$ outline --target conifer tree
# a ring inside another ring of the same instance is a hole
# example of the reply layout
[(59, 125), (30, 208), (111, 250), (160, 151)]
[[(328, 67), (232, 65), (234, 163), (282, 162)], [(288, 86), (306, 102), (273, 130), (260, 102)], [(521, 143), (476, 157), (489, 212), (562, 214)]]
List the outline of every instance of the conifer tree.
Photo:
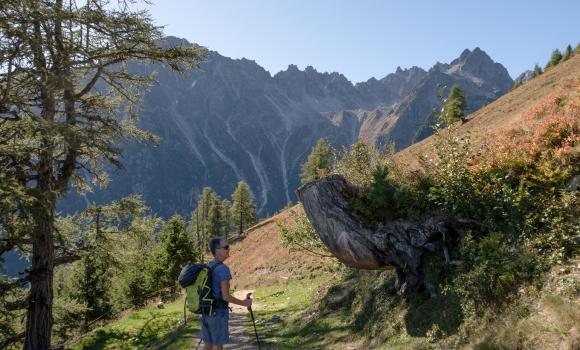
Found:
[[(121, 279), (119, 285), (119, 292), (122, 298), (127, 302), (129, 307), (141, 307), (157, 293), (153, 272), (159, 268), (155, 265), (157, 257), (161, 248), (157, 241), (158, 237), (157, 233), (159, 228), (163, 223), (162, 219), (150, 216), (145, 216), (137, 218), (131, 222), (131, 233), (124, 241), (124, 245), (122, 248), (125, 252), (119, 268), (122, 272)], [(195, 250), (195, 254), (199, 257), (199, 250)]]
[(331, 168), (332, 150), (325, 138), (320, 138), (316, 144), (312, 149), (306, 161), (302, 166), (301, 177), (302, 184), (305, 184), (321, 178), (329, 174)]
[(221, 206), (223, 221), (224, 226), (223, 228), (225, 237), (228, 238), (228, 233), (230, 232), (232, 225), (232, 219), (231, 208), (232, 206), (230, 201), (226, 199), (222, 199), (224, 200), (221, 202)]
[(159, 283), (158, 287), (168, 287), (173, 294), (177, 290), (176, 281), (183, 265), (195, 257), (196, 252), (193, 244), (185, 231), (185, 224), (184, 220), (181, 216), (176, 214), (171, 217), (164, 227), (160, 235), (161, 251), (160, 255), (157, 260), (157, 264), (159, 268), (157, 275)]
[(572, 45), (568, 45), (565, 50), (561, 60), (561, 62), (568, 60), (573, 54), (573, 50), (571, 46)]
[(576, 47), (575, 50), (575, 54), (579, 54), (580, 52), (580, 42), (579, 42)]
[(558, 64), (562, 59), (562, 55), (559, 49), (555, 49), (552, 53), (551, 57), (544, 70), (545, 70)]
[[(219, 204), (219, 196), (215, 193), (211, 187), (204, 187), (201, 194), (198, 196), (198, 200), (195, 208), (191, 215), (187, 230), (188, 234), (200, 251), (204, 252), (208, 251), (209, 238), (217, 231), (221, 232), (223, 223), (222, 222), (223, 214), (212, 213), (213, 207)], [(215, 226), (217, 223), (219, 227)]]
[(145, 209), (143, 201), (140, 196), (132, 195), (113, 202), (107, 205), (92, 206), (82, 213), (68, 218), (70, 222), (74, 224), (74, 228), (63, 228), (61, 223), (64, 219), (59, 220), (59, 226), (60, 240), (65, 241), (71, 240), (71, 236), (81, 237), (85, 245), (90, 248), (80, 252), (81, 260), (77, 263), (72, 280), (74, 287), (70, 296), (79, 303), (87, 307), (83, 317), (83, 328), (86, 329), (88, 323), (96, 318), (105, 320), (113, 316), (113, 276), (118, 272), (121, 259), (119, 255), (128, 251), (120, 247), (133, 236), (132, 224), (135, 220), (139, 220)]
[(449, 125), (460, 120), (464, 121), (464, 112), (466, 108), (465, 96), (461, 88), (455, 83), (451, 88), (448, 96), (445, 102), (443, 107), (442, 118), (445, 123)]
[(247, 184), (242, 179), (238, 184), (236, 189), (232, 195), (232, 208), (231, 206), (232, 220), (238, 233), (242, 234), (244, 230), (253, 225), (256, 221), (257, 216), (253, 196)]
[(155, 138), (136, 127), (137, 106), (142, 92), (154, 81), (153, 77), (129, 71), (127, 62), (144, 61), (163, 63), (180, 72), (197, 63), (206, 50), (198, 47), (181, 47), (162, 48), (159, 44), (163, 37), (160, 28), (153, 25), (150, 14), (130, 1), (89, 1), (80, 3), (72, 0), (48, 0), (44, 1), (2, 1), (0, 23), (0, 173), (0, 185), (12, 200), (7, 206), (0, 206), (1, 231), (6, 232), (0, 243), (0, 255), (22, 244), (31, 252), (31, 268), (27, 278), (30, 288), (26, 322), (24, 349), (46, 350), (51, 348), (53, 285), (53, 267), (81, 258), (71, 248), (76, 245), (60, 246), (55, 229), (57, 201), (74, 185), (78, 190), (89, 187), (93, 179), (106, 184), (105, 164), (119, 165), (120, 143), (129, 140), (151, 140)]
[(542, 69), (539, 64), (535, 64), (532, 76), (534, 78), (542, 74)]
[(108, 229), (103, 229), (103, 211), (101, 207), (96, 207), (89, 209), (89, 215), (94, 215), (94, 233), (91, 237), (95, 248), (90, 250), (81, 259), (81, 267), (77, 272), (74, 277), (77, 287), (72, 295), (76, 300), (86, 305), (87, 309), (83, 321), (83, 329), (86, 330), (89, 322), (94, 319), (99, 318), (108, 319), (111, 315), (112, 307), (108, 290), (111, 284), (111, 270), (114, 257), (109, 256), (110, 250), (106, 249), (106, 233), (103, 233)]
[(223, 235), (224, 231), (223, 212), (222, 213), (221, 201), (217, 194), (213, 193), (209, 200), (209, 205), (207, 227), (207, 231), (210, 237), (219, 236)]

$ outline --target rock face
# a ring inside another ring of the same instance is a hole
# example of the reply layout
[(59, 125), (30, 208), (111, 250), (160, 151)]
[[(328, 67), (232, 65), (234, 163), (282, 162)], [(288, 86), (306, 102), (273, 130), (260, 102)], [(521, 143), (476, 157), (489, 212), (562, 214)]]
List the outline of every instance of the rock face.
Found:
[[(465, 52), (450, 64), (438, 64), (427, 72), (420, 68), (400, 69), (379, 80), (373, 79), (354, 85), (339, 73), (320, 73), (310, 66), (302, 71), (293, 65), (273, 76), (253, 61), (245, 59), (234, 60), (212, 52), (205, 63), (184, 78), (159, 65), (142, 65), (133, 67), (147, 73), (156, 71), (159, 83), (145, 97), (140, 123), (141, 127), (161, 136), (159, 146), (127, 145), (124, 149), (124, 171), (112, 174), (112, 180), (108, 188), (83, 198), (71, 194), (61, 205), (62, 212), (74, 211), (85, 206), (87, 201), (105, 202), (136, 192), (141, 194), (156, 214), (167, 217), (176, 212), (189, 216), (203, 187), (210, 186), (223, 197), (229, 198), (239, 180), (245, 180), (253, 191), (260, 216), (271, 214), (295, 199), (293, 192), (299, 185), (300, 168), (318, 138), (325, 137), (333, 147), (348, 146), (359, 139), (379, 145), (394, 141), (400, 150), (428, 135), (433, 109), (440, 103), (436, 95), (438, 84), (458, 83), (465, 91), (470, 112), (498, 97), (511, 87), (512, 82), (504, 68), (490, 59), (482, 50)], [(189, 44), (182, 39), (169, 38), (164, 45)]]
[(308, 184), (298, 189), (297, 193), (303, 205), (306, 214), (321, 239), (333, 255), (348, 266), (363, 269), (381, 269), (396, 268), (398, 280), (396, 288), (403, 294), (426, 287), (423, 280), (422, 257), (426, 252), (437, 253), (447, 257), (445, 241), (450, 241), (455, 233), (448, 219), (436, 214), (427, 214), (416, 221), (402, 218), (380, 224), (376, 229), (367, 228), (353, 215), (346, 198), (359, 190), (350, 184), (342, 176), (330, 176)]
[(477, 48), (472, 51), (465, 50), (460, 57), (448, 64), (439, 63), (435, 65), (419, 79), (418, 83), (395, 104), (390, 111), (381, 109), (369, 112), (366, 117), (361, 118), (361, 138), (369, 144), (382, 145), (394, 142), (397, 150), (402, 149), (427, 137), (433, 133), (431, 127), (434, 123), (434, 110), (439, 110), (441, 102), (437, 94), (440, 86), (446, 86), (446, 93), (453, 84), (458, 84), (465, 94), (467, 107), (466, 115), (493, 101), (507, 92), (514, 83), (505, 68), (500, 64), (495, 62), (481, 49)]
[(529, 70), (526, 70), (517, 77), (514, 81), (515, 82), (519, 82), (522, 84), (524, 84), (533, 78), (533, 71)]

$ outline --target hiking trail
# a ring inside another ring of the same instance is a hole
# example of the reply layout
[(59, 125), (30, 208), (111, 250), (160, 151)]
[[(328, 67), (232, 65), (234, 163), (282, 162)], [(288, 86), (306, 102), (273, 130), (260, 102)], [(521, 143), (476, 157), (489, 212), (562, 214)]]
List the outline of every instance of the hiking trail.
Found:
[[(229, 325), (230, 340), (228, 344), (224, 345), (224, 349), (234, 349), (253, 350), (258, 348), (256, 341), (255, 334), (248, 331), (248, 329), (252, 329), (251, 320), (248, 316), (249, 312), (246, 307), (233, 304), (230, 304), (233, 312), (230, 312)], [(244, 300), (248, 293), (253, 293), (253, 290), (240, 290), (233, 293), (234, 297)], [(252, 308), (256, 309), (259, 305), (254, 303)], [(198, 349), (202, 349), (204, 344), (202, 343)], [(263, 350), (270, 349), (262, 346)], [(199, 333), (195, 339), (199, 339)]]
[[(248, 316), (249, 312), (246, 307), (233, 304), (231, 304), (232, 310), (230, 314), (229, 326), (230, 338), (230, 342), (224, 346), (224, 349), (257, 349), (257, 345), (255, 335), (248, 332), (247, 326), (254, 327), (250, 324), (251, 322)], [(234, 297), (244, 300), (248, 293), (253, 293), (253, 290), (240, 290), (233, 293)], [(258, 305), (254, 304), (253, 306), (254, 310)]]

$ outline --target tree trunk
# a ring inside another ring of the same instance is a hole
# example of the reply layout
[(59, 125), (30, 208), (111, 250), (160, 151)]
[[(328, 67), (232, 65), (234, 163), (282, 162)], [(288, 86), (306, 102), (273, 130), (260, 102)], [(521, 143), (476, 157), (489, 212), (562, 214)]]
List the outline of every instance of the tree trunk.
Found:
[(30, 283), (29, 304), (27, 315), (26, 333), (24, 347), (25, 350), (49, 350), (51, 346), (51, 334), (53, 321), (52, 316), (54, 246), (53, 242), (54, 222), (52, 215), (53, 211), (49, 208), (45, 207), (46, 202), (40, 200), (34, 212), (34, 226), (32, 234), (33, 238), (32, 269), (29, 274)]
[(357, 193), (361, 189), (351, 185), (342, 176), (334, 175), (310, 183), (298, 189), (297, 194), (303, 205), (306, 214), (319, 236), (331, 253), (347, 266), (363, 269), (397, 269), (397, 288), (400, 293), (408, 293), (425, 287), (421, 262), (425, 252), (443, 253), (445, 249), (445, 241), (454, 230), (449, 219), (437, 213), (428, 213), (416, 220), (401, 218), (379, 224), (375, 229), (367, 227), (354, 215), (347, 199)]

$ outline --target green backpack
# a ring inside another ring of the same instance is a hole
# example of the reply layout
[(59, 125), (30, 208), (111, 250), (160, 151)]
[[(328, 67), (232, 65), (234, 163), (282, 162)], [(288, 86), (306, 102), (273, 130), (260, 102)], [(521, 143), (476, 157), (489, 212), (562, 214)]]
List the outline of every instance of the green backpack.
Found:
[(210, 266), (206, 264), (189, 264), (182, 269), (179, 280), (180, 285), (186, 289), (186, 295), (184, 303), (184, 325), (187, 321), (187, 310), (196, 314), (211, 314), (214, 308), (222, 306), (225, 303), (225, 308), (228, 304), (221, 300), (216, 300), (212, 290), (212, 270), (221, 263), (215, 263)]

